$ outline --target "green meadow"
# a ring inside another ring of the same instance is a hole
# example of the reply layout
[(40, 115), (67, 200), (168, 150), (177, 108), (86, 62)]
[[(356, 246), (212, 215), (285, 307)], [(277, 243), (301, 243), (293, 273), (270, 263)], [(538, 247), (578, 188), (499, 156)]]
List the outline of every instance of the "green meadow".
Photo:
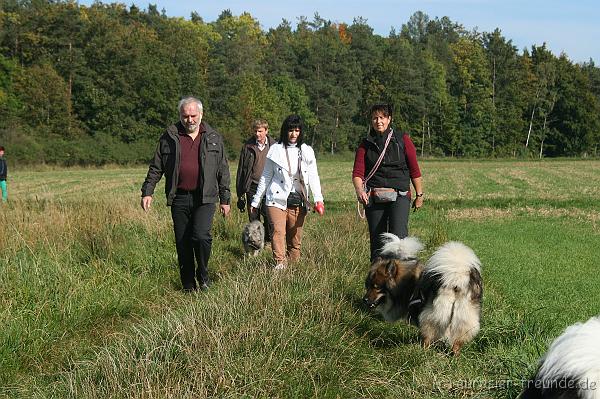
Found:
[[(455, 359), (442, 344), (424, 351), (416, 328), (402, 323), (386, 323), (362, 305), (363, 285), (368, 267), (368, 238), (366, 222), (358, 218), (351, 180), (352, 161), (318, 160), (326, 206), (325, 216), (311, 214), (306, 220), (302, 261), (282, 272), (274, 272), (268, 251), (255, 258), (244, 257), (239, 237), (247, 216), (233, 207), (231, 217), (215, 219), (210, 270), (214, 283), (209, 291), (185, 295), (180, 289), (169, 209), (165, 205), (162, 181), (149, 214), (139, 209), (139, 190), (147, 168), (13, 170), (9, 182), (9, 203), (0, 206), (0, 397), (20, 398), (515, 398), (549, 343), (569, 325), (600, 313), (600, 286), (598, 252), (600, 245), (600, 160), (487, 161), (420, 160), (426, 194), (424, 209), (411, 214), (410, 231), (425, 243), (424, 258), (446, 240), (459, 240), (472, 247), (483, 263), (484, 294), (481, 332)], [(235, 161), (230, 168), (235, 177)]]

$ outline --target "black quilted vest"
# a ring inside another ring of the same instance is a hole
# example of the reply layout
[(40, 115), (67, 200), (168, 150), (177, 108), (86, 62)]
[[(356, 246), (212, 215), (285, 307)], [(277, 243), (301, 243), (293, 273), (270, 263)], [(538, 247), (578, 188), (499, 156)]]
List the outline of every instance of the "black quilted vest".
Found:
[[(403, 137), (404, 133), (398, 133), (393, 130), (393, 135), (390, 141), (382, 162), (373, 177), (367, 183), (367, 188), (378, 187), (382, 187), (393, 188), (402, 191), (408, 191), (410, 187), (410, 179), (409, 170), (406, 161), (405, 151)], [(387, 132), (378, 137), (371, 134), (362, 141), (366, 149), (365, 160), (365, 178), (368, 176), (375, 165), (385, 144), (385, 140), (388, 133)]]

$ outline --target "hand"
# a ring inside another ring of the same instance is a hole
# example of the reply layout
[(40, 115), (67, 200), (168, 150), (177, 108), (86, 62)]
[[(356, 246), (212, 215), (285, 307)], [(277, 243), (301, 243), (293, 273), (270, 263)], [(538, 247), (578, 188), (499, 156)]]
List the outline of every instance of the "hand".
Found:
[(225, 217), (227, 217), (229, 215), (230, 211), (230, 205), (226, 204), (220, 204), (220, 213)]
[(237, 207), (241, 213), (245, 212), (246, 208), (246, 202), (244, 198), (243, 197), (239, 197), (237, 201)]
[(364, 190), (360, 189), (360, 191), (357, 190), (356, 192), (357, 200), (365, 205), (368, 205), (369, 201), (369, 196)]
[(423, 196), (419, 197), (416, 197), (412, 205), (413, 211), (416, 211), (420, 209), (423, 205)]
[(141, 198), (141, 202), (140, 204), (143, 210), (147, 212), (150, 209), (153, 198), (152, 196), (144, 196)]
[(315, 213), (316, 211), (319, 215), (323, 215), (325, 211), (324, 204), (325, 203), (318, 201), (320, 202), (316, 202), (314, 207)]
[(250, 209), (250, 214), (255, 214), (257, 212), (257, 208), (251, 206)]

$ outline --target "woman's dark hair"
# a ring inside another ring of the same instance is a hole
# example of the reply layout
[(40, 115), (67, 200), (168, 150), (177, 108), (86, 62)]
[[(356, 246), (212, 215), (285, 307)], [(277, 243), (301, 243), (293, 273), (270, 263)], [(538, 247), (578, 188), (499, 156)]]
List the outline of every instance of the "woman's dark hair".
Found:
[(369, 117), (370, 119), (374, 113), (377, 112), (381, 112), (384, 116), (389, 117), (391, 118), (393, 113), (393, 109), (391, 104), (387, 103), (377, 103), (379, 104), (375, 104), (370, 108)]
[(303, 136), (304, 124), (300, 116), (293, 114), (287, 117), (282, 123), (280, 135), (279, 142), (284, 144), (285, 146), (289, 145), (289, 141), (288, 132), (293, 129), (298, 128), (300, 129), (300, 133), (297, 139), (296, 143), (298, 147), (302, 144)]

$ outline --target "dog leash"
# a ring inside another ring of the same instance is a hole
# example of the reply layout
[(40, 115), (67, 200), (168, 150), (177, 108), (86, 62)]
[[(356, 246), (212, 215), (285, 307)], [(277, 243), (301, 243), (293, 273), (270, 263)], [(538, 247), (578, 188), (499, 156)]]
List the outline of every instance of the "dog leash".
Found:
[[(366, 191), (366, 187), (367, 181), (371, 179), (376, 172), (382, 162), (389, 143), (393, 134), (393, 129), (390, 129), (383, 150), (380, 155), (376, 163), (366, 178), (363, 182), (363, 191), (367, 192)], [(361, 202), (357, 199), (357, 211), (359, 218), (364, 219), (366, 215), (365, 216), (365, 211), (364, 206), (361, 212)]]

